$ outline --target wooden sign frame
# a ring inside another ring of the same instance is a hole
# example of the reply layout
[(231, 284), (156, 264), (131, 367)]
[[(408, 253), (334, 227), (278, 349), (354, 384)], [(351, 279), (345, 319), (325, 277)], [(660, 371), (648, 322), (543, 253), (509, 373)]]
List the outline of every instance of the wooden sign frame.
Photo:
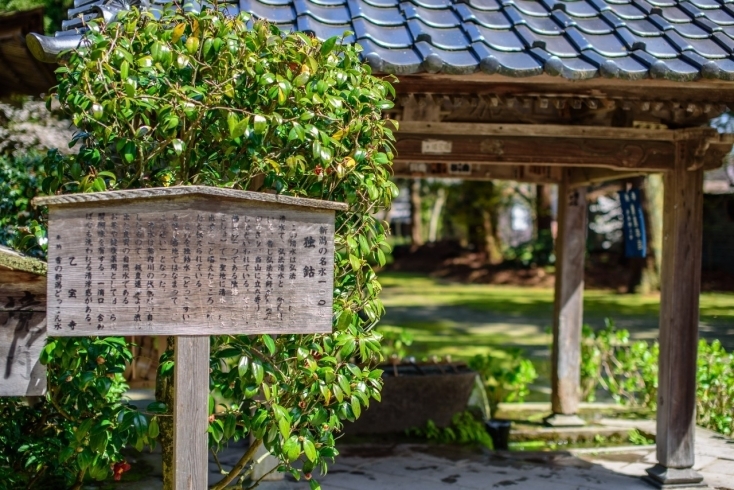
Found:
[(175, 335), (174, 402), (174, 489), (196, 490), (208, 487), (208, 415), (210, 335), (271, 333), (278, 334), (331, 332), (332, 326), (334, 255), (334, 213), (349, 209), (346, 204), (270, 194), (199, 186), (116, 191), (35, 198), (33, 204), (49, 206), (49, 247), (48, 298), (49, 336), (125, 335)]

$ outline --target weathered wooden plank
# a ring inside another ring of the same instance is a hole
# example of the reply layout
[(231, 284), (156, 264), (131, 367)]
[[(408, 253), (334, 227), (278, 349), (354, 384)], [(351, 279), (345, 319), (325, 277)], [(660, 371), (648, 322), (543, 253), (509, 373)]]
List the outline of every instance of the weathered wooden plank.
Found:
[(632, 178), (647, 174), (647, 172), (637, 171), (625, 171), (600, 168), (577, 168), (572, 169), (569, 180), (569, 184), (572, 188), (583, 187), (615, 180)]
[(730, 82), (722, 80), (700, 80), (693, 83), (683, 83), (660, 79), (650, 79), (638, 80), (633, 83), (626, 80), (599, 78), (571, 82), (545, 74), (526, 78), (516, 78), (478, 73), (469, 75), (426, 74), (403, 75), (395, 88), (398, 94), (420, 93), (441, 94), (470, 94), (475, 95), (490, 94), (514, 96), (526, 95), (531, 96), (551, 96), (556, 95), (593, 97), (598, 98), (612, 98), (631, 101), (674, 101), (682, 103), (699, 102), (721, 105), (734, 103), (734, 87)]
[[(556, 241), (556, 273), (553, 326), (552, 369), (551, 375), (552, 387), (552, 408), (554, 415), (572, 416), (577, 414), (580, 400), (580, 354), (583, 313), (584, 267), (586, 247), (587, 221), (586, 188), (573, 189), (570, 185), (570, 173), (567, 169), (562, 183), (559, 188), (558, 211), (558, 233)], [(557, 425), (569, 425), (569, 418), (559, 416)], [(571, 423), (575, 426), (578, 421), (572, 419)]]
[(234, 200), (218, 194), (166, 194), (168, 199), (148, 200), (131, 191), (121, 191), (124, 201), (108, 192), (101, 200), (87, 199), (87, 195), (48, 198), (39, 202), (51, 204), (49, 216), (49, 332), (56, 336), (111, 335), (195, 335), (275, 333), (310, 333), (331, 331), (334, 243), (334, 213), (330, 208), (303, 207), (263, 200)]
[(424, 152), (423, 141), (427, 139), (438, 139), (440, 135), (407, 133), (400, 131), (396, 135), (397, 162), (412, 162), (441, 163), (456, 162), (494, 164), (516, 164), (521, 165), (598, 167), (641, 170), (654, 172), (670, 169), (675, 153), (673, 143), (664, 141), (624, 140), (528, 136), (478, 136), (473, 133), (441, 135), (439, 141), (451, 142), (451, 152), (433, 153)]
[(414, 178), (420, 177), (468, 179), (473, 180), (510, 180), (519, 182), (542, 183), (558, 183), (561, 179), (561, 167), (533, 166), (487, 165), (479, 163), (421, 163), (400, 161), (393, 164), (393, 173), (395, 177)]
[(175, 342), (174, 388), (175, 392), (174, 421), (173, 425), (174, 435), (174, 490), (197, 490), (206, 489), (208, 485), (208, 412), (210, 340), (208, 336), (177, 336)]
[(2, 372), (0, 379), (0, 396), (37, 396), (44, 395), (46, 391), (46, 367), (40, 363), (40, 354), (45, 345), (46, 333), (46, 312), (15, 310), (11, 311), (0, 309), (0, 368)]
[(678, 483), (699, 484), (703, 478), (692, 470), (694, 463), (694, 450), (697, 352), (701, 271), (703, 205), (703, 170), (688, 171), (687, 149), (680, 143), (679, 156), (676, 160), (676, 169), (664, 175), (663, 249), (661, 283), (659, 377), (656, 441), (658, 465), (648, 471), (652, 479), (660, 485), (672, 482)]
[(45, 345), (46, 335), (46, 264), (42, 261), (25, 256), (5, 247), (0, 246), (0, 369), (3, 373), (0, 377), (0, 396), (40, 396), (46, 393), (46, 368), (39, 361), (40, 354)]
[(720, 137), (714, 128), (690, 128), (681, 130), (614, 127), (557, 125), (472, 123), (448, 122), (401, 121), (399, 130), (397, 134), (415, 134), (438, 137), (456, 135), (523, 137), (556, 137), (566, 139), (591, 139), (637, 141), (664, 141), (669, 142), (693, 139), (710, 139), (718, 141)]
[(232, 189), (202, 186), (176, 186), (163, 188), (139, 189), (105, 192), (61, 195), (35, 198), (32, 203), (37, 206), (54, 206), (96, 203), (116, 203), (134, 200), (166, 199), (196, 196), (232, 200), (239, 202), (248, 201), (255, 203), (266, 203), (326, 210), (343, 211), (348, 210), (348, 205), (343, 203), (257, 192), (244, 191)]

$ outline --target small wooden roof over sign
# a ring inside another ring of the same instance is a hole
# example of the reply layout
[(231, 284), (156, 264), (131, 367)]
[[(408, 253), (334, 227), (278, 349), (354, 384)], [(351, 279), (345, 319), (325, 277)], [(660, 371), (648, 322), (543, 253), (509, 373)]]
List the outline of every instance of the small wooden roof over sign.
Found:
[(46, 331), (46, 264), (39, 260), (22, 255), (4, 246), (0, 246), (0, 396), (34, 396), (43, 395), (46, 390), (46, 370), (39, 360), (40, 354), (45, 345)]

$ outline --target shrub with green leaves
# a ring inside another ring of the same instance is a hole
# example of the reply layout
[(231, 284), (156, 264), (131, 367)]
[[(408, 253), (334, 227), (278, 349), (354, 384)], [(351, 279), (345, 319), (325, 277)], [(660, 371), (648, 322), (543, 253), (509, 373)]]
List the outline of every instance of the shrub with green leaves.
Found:
[[(586, 401), (593, 401), (599, 389), (605, 391), (619, 403), (648, 410), (653, 413), (657, 407), (659, 348), (658, 342), (649, 343), (645, 341), (630, 342), (628, 330), (616, 328), (613, 320), (605, 319), (605, 327), (595, 332), (588, 325), (583, 328), (581, 379), (583, 396)], [(726, 351), (717, 339), (710, 344), (705, 340), (700, 340), (698, 345), (696, 410), (697, 424), (727, 435), (734, 433), (734, 426), (731, 408), (734, 397), (734, 355)]]
[(44, 241), (45, 236), (42, 229), (36, 226), (32, 229), (38, 217), (38, 212), (31, 207), (30, 201), (35, 195), (40, 187), (43, 173), (43, 157), (37, 154), (33, 153), (21, 156), (0, 156), (0, 245), (8, 246), (12, 248), (23, 249), (30, 255), (37, 256), (43, 256), (41, 245)]
[(523, 402), (530, 392), (529, 385), (533, 383), (538, 376), (537, 372), (531, 361), (523, 357), (520, 350), (510, 350), (490, 355), (478, 355), (469, 360), (469, 367), (479, 373), (484, 384), (491, 411), (494, 414), (500, 402)]
[[(312, 488), (320, 487), (310, 474), (336, 456), (335, 440), (344, 420), (355, 420), (373, 399), (380, 399), (381, 372), (370, 368), (380, 358), (379, 334), (371, 331), (384, 309), (377, 297), (381, 288), (369, 262), (384, 264), (387, 231), (372, 215), (389, 204), (397, 189), (389, 179), (393, 149), (391, 124), (382, 114), (394, 92), (390, 82), (373, 76), (368, 66), (359, 62), (359, 46), (343, 44), (337, 37), (322, 42), (302, 33), (284, 33), (262, 21), (249, 24), (247, 14), (232, 18), (216, 10), (186, 13), (169, 5), (157, 21), (151, 13), (129, 10), (107, 25), (93, 20), (82, 48), (69, 54), (60, 69), (56, 96), (79, 130), (73, 141), (78, 151), (71, 157), (52, 152), (47, 160), (42, 190), (50, 194), (194, 184), (253, 190), (346, 202), (350, 211), (337, 214), (333, 335), (223, 336), (212, 339), (211, 386), (214, 403), (210, 403), (209, 443), (216, 452), (230, 441), (253, 435), (255, 443), (215, 489), (246, 476), (256, 447), (262, 444), (281, 461), (276, 469), (309, 479)], [(158, 380), (164, 387), (174, 368), (170, 350), (162, 360)], [(69, 340), (65, 350), (84, 352), (84, 340)], [(161, 420), (161, 441), (166, 439), (165, 419)]]
[(141, 449), (152, 442), (156, 434), (157, 420), (154, 416), (150, 422), (142, 412), (124, 403), (122, 396), (127, 387), (122, 372), (132, 356), (123, 339), (113, 337), (105, 338), (66, 338), (50, 339), (42, 353), (41, 362), (47, 365), (49, 391), (46, 398), (38, 401), (18, 398), (0, 398), (0, 473), (3, 488), (80, 488), (86, 476), (102, 481), (109, 476), (113, 465), (124, 461), (120, 451), (126, 444)]
[(650, 344), (644, 341), (631, 342), (629, 332), (624, 329), (617, 329), (613, 321), (607, 317), (604, 328), (595, 331), (587, 325), (582, 327), (581, 361), (581, 382), (582, 398), (590, 403), (596, 399), (597, 390), (601, 389), (609, 393), (616, 402), (638, 407), (644, 407), (654, 411), (656, 407), (658, 382), (657, 366), (659, 353), (658, 343)]

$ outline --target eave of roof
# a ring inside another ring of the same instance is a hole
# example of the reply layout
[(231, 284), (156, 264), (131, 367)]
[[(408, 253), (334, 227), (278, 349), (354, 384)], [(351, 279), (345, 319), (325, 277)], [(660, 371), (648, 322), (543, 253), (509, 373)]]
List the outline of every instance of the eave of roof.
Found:
[[(600, 77), (635, 80), (649, 78), (690, 81), (702, 78), (734, 81), (734, 0), (463, 0), (227, 0), (223, 7), (231, 14), (245, 11), (276, 24), (283, 29), (310, 32), (323, 39), (351, 31), (346, 41), (355, 41), (363, 47), (363, 56), (376, 72), (402, 75), (420, 73), (470, 74), (478, 72), (516, 77), (527, 77), (545, 74), (576, 80)], [(83, 27), (83, 22), (96, 16), (94, 8), (107, 0), (76, 0), (60, 35), (68, 35)], [(169, 0), (153, 0), (155, 6)]]

